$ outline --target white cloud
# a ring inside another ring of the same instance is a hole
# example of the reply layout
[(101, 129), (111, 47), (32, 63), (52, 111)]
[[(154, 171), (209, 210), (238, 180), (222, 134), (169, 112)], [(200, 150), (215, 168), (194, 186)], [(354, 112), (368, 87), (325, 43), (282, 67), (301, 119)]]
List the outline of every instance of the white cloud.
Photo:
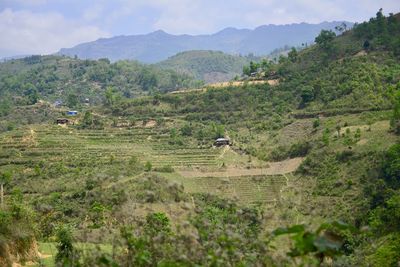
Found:
[(103, 13), (104, 9), (104, 8), (102, 5), (98, 4), (97, 5), (91, 6), (85, 10), (83, 14), (83, 18), (88, 21), (92, 21), (97, 19), (100, 18)]
[(37, 5), (42, 5), (48, 2), (46, 1), (48, 0), (13, 0), (16, 2), (23, 5), (28, 5), (32, 6)]
[(14, 11), (8, 8), (0, 12), (0, 34), (1, 38), (0, 47), (0, 51), (11, 51), (16, 54), (47, 54), (55, 52), (64, 47), (70, 47), (80, 43), (94, 40), (103, 37), (110, 35), (94, 26), (86, 25), (82, 25), (76, 22), (65, 19), (60, 13), (34, 13), (30, 11)]
[[(216, 14), (210, 5), (204, 4), (197, 0), (171, 0), (162, 7), (162, 12), (160, 16), (153, 25), (154, 29), (166, 29), (168, 32), (181, 34), (186, 33), (207, 33), (212, 30), (219, 19), (218, 16), (223, 16)], [(166, 1), (159, 1), (160, 6)]]

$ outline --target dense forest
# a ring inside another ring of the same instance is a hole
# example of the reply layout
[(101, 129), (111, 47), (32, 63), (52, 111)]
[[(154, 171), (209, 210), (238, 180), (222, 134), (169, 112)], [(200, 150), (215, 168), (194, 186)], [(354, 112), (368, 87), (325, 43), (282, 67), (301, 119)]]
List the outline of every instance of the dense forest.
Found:
[[(272, 85), (267, 83), (252, 84), (245, 79), (242, 85), (174, 93), (168, 92), (195, 83), (187, 76), (131, 62), (84, 61), (59, 57), (31, 57), (0, 64), (0, 75), (2, 102), (0, 112), (0, 182), (2, 189), (0, 216), (0, 265), (34, 258), (41, 265), (76, 266), (397, 266), (400, 260), (400, 19), (398, 14), (385, 17), (380, 9), (375, 17), (349, 30), (342, 27), (338, 36), (332, 31), (321, 31), (314, 44), (299, 51), (294, 48), (276, 61), (249, 62), (243, 69), (243, 77), (280, 81)], [(60, 98), (66, 102), (64, 108), (54, 108), (46, 103), (38, 105), (38, 99), (55, 100)], [(228, 136), (232, 141), (231, 147), (213, 148), (214, 139)], [(63, 116), (68, 117), (74, 124), (55, 126), (54, 119)], [(53, 258), (37, 257), (37, 240), (42, 254), (56, 251)], [(76, 108), (80, 114), (75, 118), (65, 115), (66, 108)], [(96, 100), (88, 105), (81, 104), (86, 97)]]

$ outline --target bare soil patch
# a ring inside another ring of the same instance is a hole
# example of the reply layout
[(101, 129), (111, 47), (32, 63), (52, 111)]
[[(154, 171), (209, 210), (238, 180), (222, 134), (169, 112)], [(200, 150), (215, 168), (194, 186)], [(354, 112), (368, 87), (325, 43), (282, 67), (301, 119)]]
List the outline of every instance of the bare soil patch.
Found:
[(366, 139), (362, 139), (356, 143), (358, 144), (356, 145), (364, 145), (369, 141)]
[(152, 128), (156, 126), (157, 122), (154, 120), (150, 120), (145, 124), (145, 128)]

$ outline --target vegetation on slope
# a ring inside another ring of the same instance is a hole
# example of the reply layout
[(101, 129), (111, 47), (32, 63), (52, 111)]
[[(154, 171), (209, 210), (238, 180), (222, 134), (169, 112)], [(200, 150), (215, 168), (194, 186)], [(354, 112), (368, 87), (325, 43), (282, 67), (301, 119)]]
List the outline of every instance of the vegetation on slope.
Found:
[(172, 69), (178, 72), (193, 76), (198, 80), (201, 80), (207, 83), (221, 82), (228, 81), (241, 74), (242, 68), (249, 63), (250, 60), (255, 60), (257, 58), (237, 56), (225, 54), (223, 52), (198, 50), (196, 51), (190, 51), (182, 52), (159, 63), (156, 65), (166, 69)]
[[(27, 197), (27, 205), (31, 205), (39, 215), (37, 220), (41, 240), (48, 241), (57, 240), (59, 249), (57, 260), (59, 264), (113, 266), (149, 266), (240, 265), (317, 266), (333, 264), (337, 266), (395, 266), (399, 260), (399, 166), (400, 152), (398, 143), (399, 107), (399, 59), (393, 42), (399, 38), (399, 24), (391, 17), (382, 19), (380, 11), (376, 18), (335, 38), (332, 32), (322, 32), (315, 45), (300, 52), (293, 50), (276, 64), (269, 63), (259, 66), (266, 77), (279, 76), (279, 85), (258, 84), (207, 90), (201, 93), (162, 94), (134, 99), (120, 97), (113, 89), (105, 90), (103, 106), (83, 108), (85, 112), (77, 116), (75, 125), (61, 127), (42, 123), (13, 129), (1, 134), (0, 169), (12, 172), (14, 177), (7, 188), (20, 187)], [(296, 172), (273, 177), (261, 174), (269, 165), (293, 157), (304, 159)], [(111, 250), (94, 249), (79, 251), (75, 241), (110, 244)], [(228, 135), (233, 142), (232, 149), (211, 149), (213, 139)], [(237, 178), (227, 171), (252, 170), (258, 175)], [(390, 26), (390, 38), (380, 42), (381, 25)], [(366, 45), (366, 36), (358, 34), (358, 27), (363, 27), (373, 32)], [(201, 176), (205, 171), (223, 174), (219, 179)], [(240, 201), (239, 187), (245, 188), (248, 202)], [(199, 173), (195, 178), (182, 175), (185, 170)], [(74, 230), (57, 230), (66, 223)]]
[(8, 61), (0, 65), (0, 87), (1, 105), (0, 112), (4, 114), (8, 106), (34, 104), (40, 99), (50, 101), (61, 100), (68, 106), (72, 108), (83, 102), (88, 97), (92, 103), (100, 103), (107, 88), (111, 88), (122, 97), (130, 98), (145, 95), (151, 92), (166, 92), (188, 87), (196, 83), (186, 75), (182, 75), (170, 70), (162, 70), (153, 66), (148, 66), (132, 61), (121, 61), (111, 64), (108, 59), (92, 60), (81, 60), (64, 57), (52, 56), (32, 56), (21, 59)]

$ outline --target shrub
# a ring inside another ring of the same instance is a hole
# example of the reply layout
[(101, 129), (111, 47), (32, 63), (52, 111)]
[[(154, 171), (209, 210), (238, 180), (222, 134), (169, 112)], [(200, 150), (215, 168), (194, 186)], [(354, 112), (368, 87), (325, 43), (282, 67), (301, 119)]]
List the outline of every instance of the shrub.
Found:
[(277, 148), (273, 149), (270, 153), (269, 158), (274, 161), (279, 161), (287, 158), (288, 150), (288, 148), (284, 146), (278, 146)]
[(152, 163), (149, 161), (148, 160), (145, 164), (144, 168), (146, 172), (150, 172), (152, 169)]
[(75, 266), (74, 264), (76, 260), (76, 252), (73, 246), (72, 241), (72, 233), (70, 228), (66, 226), (63, 225), (58, 228), (56, 235), (57, 241), (57, 253), (55, 257), (55, 261), (57, 265), (64, 266)]
[(319, 118), (313, 121), (313, 128), (318, 128), (320, 125), (320, 119)]
[(336, 155), (336, 160), (338, 160), (340, 162), (346, 162), (350, 160), (354, 155), (355, 154), (354, 151), (350, 150), (343, 150), (345, 151), (337, 152)]
[(185, 124), (180, 130), (181, 134), (184, 136), (192, 136), (193, 131), (193, 127), (189, 124)]
[(306, 142), (301, 142), (293, 144), (291, 146), (288, 152), (288, 156), (291, 158), (296, 157), (301, 157), (306, 156), (309, 152), (311, 150), (312, 146), (310, 142), (304, 141)]

